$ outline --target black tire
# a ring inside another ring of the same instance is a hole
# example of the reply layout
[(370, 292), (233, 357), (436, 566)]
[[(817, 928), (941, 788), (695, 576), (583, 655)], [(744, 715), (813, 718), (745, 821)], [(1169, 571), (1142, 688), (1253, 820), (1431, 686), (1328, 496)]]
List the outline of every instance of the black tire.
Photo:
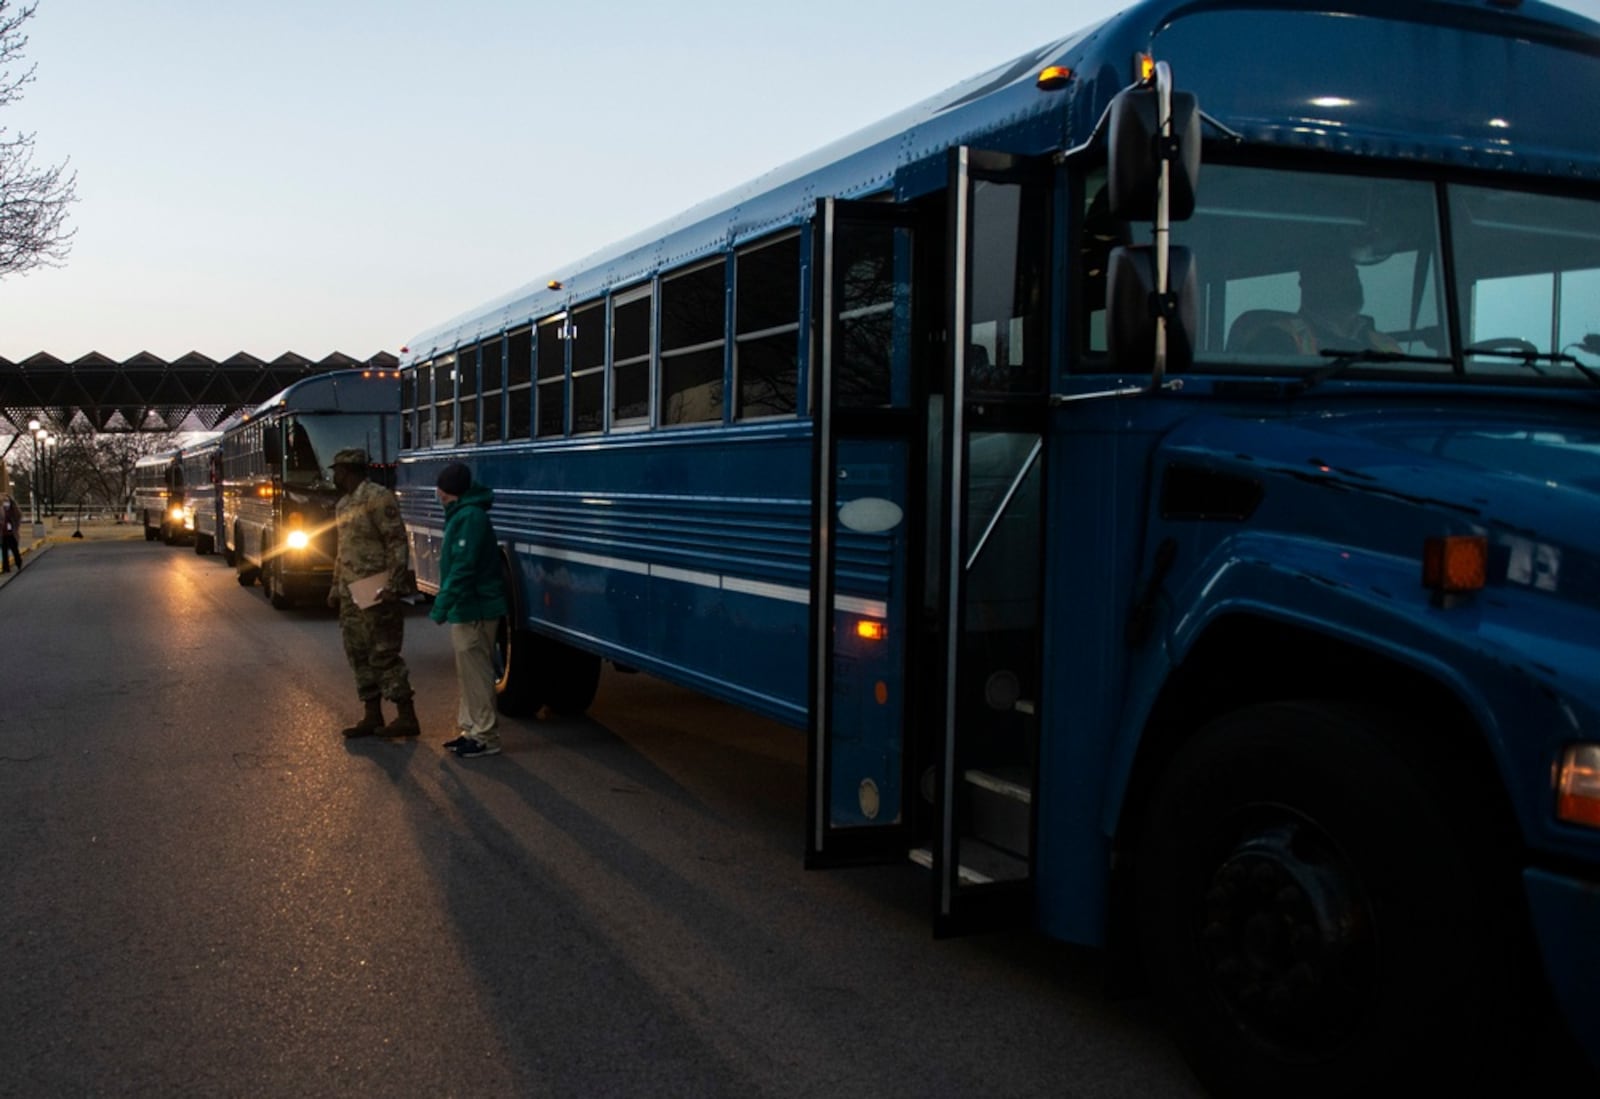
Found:
[(508, 620), (503, 618), (498, 626), (496, 636), (496, 656), (499, 673), (496, 684), (497, 710), (508, 716), (529, 716), (537, 712), (544, 701), (539, 689), (546, 670), (539, 667), (536, 658), (539, 636), (527, 631), (510, 629)]
[(143, 525), (145, 541), (155, 541), (160, 531), (150, 525), (148, 513), (142, 513), (141, 521)]
[(260, 574), (260, 570), (250, 565), (244, 554), (239, 530), (235, 527), (233, 539), (233, 543), (236, 548), (231, 557), (231, 563), (235, 564), (237, 581), (241, 586), (249, 587), (254, 585)]
[(556, 712), (565, 716), (581, 716), (591, 705), (597, 692), (601, 669), (601, 661), (599, 657), (550, 638), (540, 636), (539, 644), (545, 679), (545, 701)]
[(272, 607), (279, 610), (289, 609), (294, 606), (294, 600), (285, 590), (280, 566), (271, 562), (270, 558), (263, 557), (266, 562), (262, 568), (260, 577), (264, 595)]
[(1150, 974), (1171, 1011), (1195, 1072), (1215, 1094), (1230, 1096), (1352, 1096), (1380, 1086), (1400, 1093), (1449, 1093), (1448, 1079), (1482, 1083), (1515, 1057), (1527, 960), (1514, 871), (1463, 830), (1462, 820), (1488, 811), (1471, 803), (1470, 788), (1440, 777), (1446, 760), (1416, 752), (1402, 723), (1383, 713), (1328, 702), (1264, 704), (1223, 717), (1201, 731), (1179, 751), (1159, 783), (1138, 859), (1140, 931)]
[(548, 672), (537, 663), (539, 635), (514, 627), (520, 620), (520, 594), (510, 557), (502, 552), (502, 571), (509, 609), (509, 613), (498, 622), (495, 639), (495, 660), (498, 674), (495, 687), (498, 712), (509, 716), (518, 717), (535, 715), (545, 702), (542, 690)]

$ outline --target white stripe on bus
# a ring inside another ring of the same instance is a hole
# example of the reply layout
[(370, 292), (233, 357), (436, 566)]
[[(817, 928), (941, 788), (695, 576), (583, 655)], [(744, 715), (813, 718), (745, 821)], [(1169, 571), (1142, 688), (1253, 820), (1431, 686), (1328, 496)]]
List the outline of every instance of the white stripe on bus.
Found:
[[(808, 589), (710, 572), (691, 570), (611, 556), (533, 544), (515, 543), (513, 548), (520, 554), (538, 556), (627, 573), (674, 581), (766, 599), (809, 605), (810, 594)], [(889, 617), (886, 601), (837, 594), (833, 604), (838, 611), (883, 619)], [(413, 533), (436, 540), (442, 540), (442, 530), (413, 526)]]

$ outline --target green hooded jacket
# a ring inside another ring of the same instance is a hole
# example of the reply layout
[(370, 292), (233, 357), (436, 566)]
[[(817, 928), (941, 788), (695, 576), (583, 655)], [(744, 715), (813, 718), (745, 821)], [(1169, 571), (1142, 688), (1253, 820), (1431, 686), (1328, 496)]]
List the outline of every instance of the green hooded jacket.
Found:
[(461, 497), (447, 505), (445, 527), (440, 556), (440, 586), (429, 615), (436, 622), (462, 623), (495, 619), (507, 613), (508, 603), (500, 554), (495, 533), (488, 514), (494, 498), (490, 489), (474, 481)]

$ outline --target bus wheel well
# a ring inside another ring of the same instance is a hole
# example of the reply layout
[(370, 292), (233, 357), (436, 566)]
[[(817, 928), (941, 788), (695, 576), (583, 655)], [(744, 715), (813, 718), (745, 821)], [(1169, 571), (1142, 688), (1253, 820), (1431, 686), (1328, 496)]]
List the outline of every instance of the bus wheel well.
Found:
[(1198, 731), (1222, 716), (1261, 703), (1314, 699), (1385, 710), (1399, 717), (1396, 727), (1406, 731), (1393, 748), (1417, 768), (1433, 775), (1457, 803), (1474, 805), (1474, 813), (1462, 814), (1468, 842), (1497, 861), (1512, 888), (1522, 844), (1513, 807), (1498, 776), (1494, 760), (1472, 714), (1445, 684), (1422, 671), (1353, 644), (1300, 627), (1255, 616), (1237, 615), (1216, 622), (1202, 637), (1163, 688), (1145, 728), (1122, 807), (1116, 837), (1110, 920), (1120, 982), (1143, 986), (1134, 936), (1123, 934), (1135, 924), (1131, 883), (1139, 860), (1138, 840), (1162, 776), (1181, 747)]

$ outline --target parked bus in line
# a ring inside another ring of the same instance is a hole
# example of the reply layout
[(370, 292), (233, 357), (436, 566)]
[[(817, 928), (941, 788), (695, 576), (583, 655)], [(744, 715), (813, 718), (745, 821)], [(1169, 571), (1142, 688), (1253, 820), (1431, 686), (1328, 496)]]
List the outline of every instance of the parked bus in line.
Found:
[(1525, 1066), (1528, 1045), (1567, 1030), (1600, 1065), (1600, 457), (1600, 132), (1600, 24), (1535, 0), (1147, 0), (416, 337), (402, 355), (400, 491), (422, 588), (438, 587), (437, 471), (461, 460), (490, 488), (514, 604), (503, 639), (502, 708), (584, 710), (604, 659), (648, 672), (808, 730), (807, 865), (909, 858), (929, 867), (936, 931), (1024, 925), (1070, 943), (1102, 946), (1168, 1003), (1197, 1074), (1220, 1096), (1320, 1096), (1492, 1080)]
[(134, 512), (142, 526), (146, 541), (160, 540), (168, 545), (186, 541), (184, 500), (186, 496), (180, 448), (172, 448), (137, 459), (133, 472)]
[(300, 601), (323, 601), (330, 587), (336, 552), (335, 506), (339, 495), (329, 463), (339, 450), (354, 446), (368, 451), (374, 479), (390, 483), (399, 442), (399, 389), (395, 370), (352, 369), (317, 374), (296, 382), (258, 407), (226, 423), (221, 439), (222, 537), (218, 542), (243, 587), (259, 582), (272, 605), (282, 610)]
[(221, 491), (222, 471), (222, 442), (220, 434), (185, 448), (180, 456), (185, 487), (184, 522), (197, 555), (215, 554), (223, 540), (218, 537), (224, 527), (223, 495)]

